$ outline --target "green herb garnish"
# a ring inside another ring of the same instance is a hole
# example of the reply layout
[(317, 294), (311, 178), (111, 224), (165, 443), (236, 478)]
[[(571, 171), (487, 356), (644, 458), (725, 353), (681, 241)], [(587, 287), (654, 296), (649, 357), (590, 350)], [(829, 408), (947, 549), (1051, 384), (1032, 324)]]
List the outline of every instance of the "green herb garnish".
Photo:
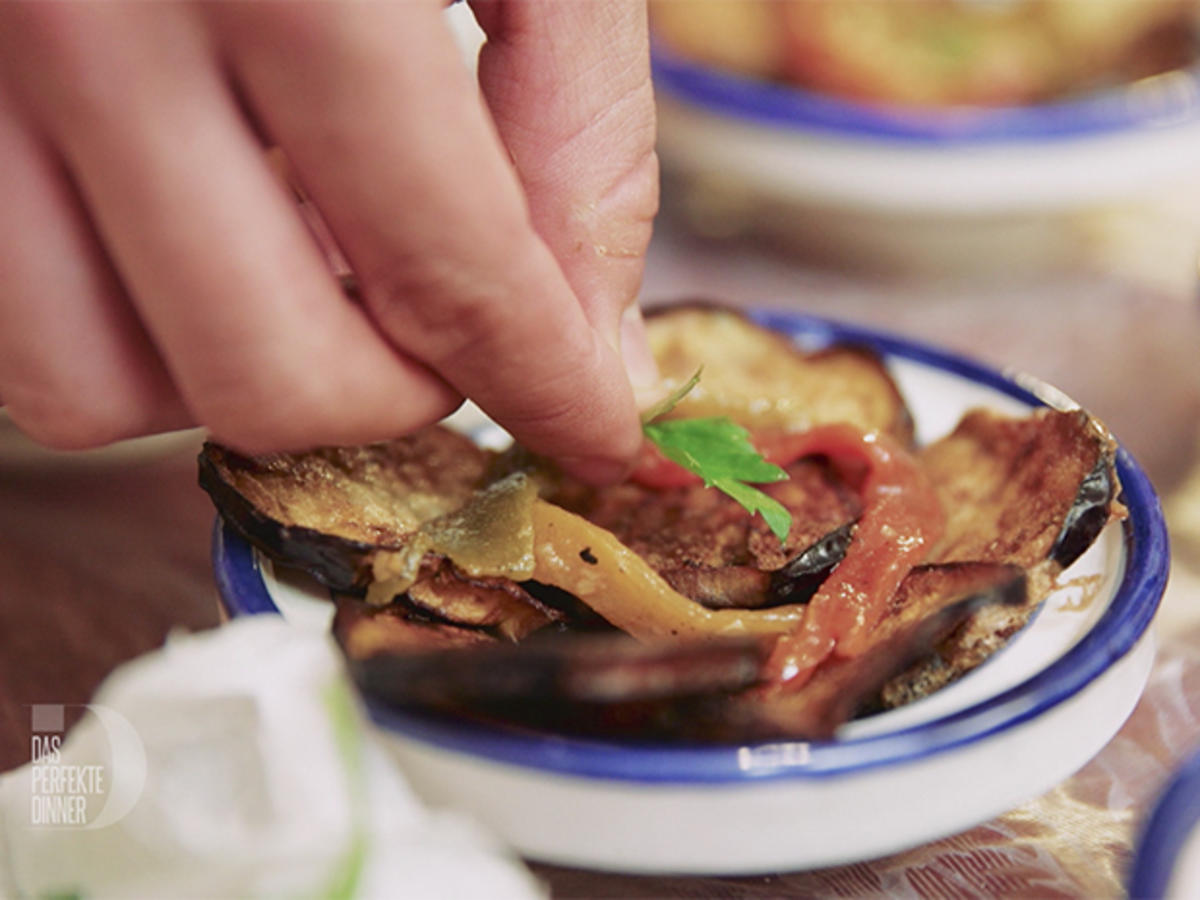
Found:
[(659, 417), (671, 411), (682, 397), (692, 390), (700, 379), (701, 369), (684, 385), (643, 415), (643, 432), (668, 459), (700, 477), (706, 487), (714, 487), (731, 497), (752, 514), (760, 514), (781, 543), (786, 539), (791, 526), (791, 515), (783, 505), (751, 485), (786, 480), (789, 475), (781, 468), (765, 460), (751, 444), (747, 430), (725, 417), (698, 418), (657, 421)]

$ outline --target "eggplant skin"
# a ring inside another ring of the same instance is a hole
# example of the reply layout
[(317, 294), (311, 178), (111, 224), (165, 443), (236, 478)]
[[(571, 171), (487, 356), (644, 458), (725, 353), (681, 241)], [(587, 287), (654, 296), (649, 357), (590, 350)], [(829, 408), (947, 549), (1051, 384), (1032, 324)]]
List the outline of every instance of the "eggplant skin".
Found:
[(848, 718), (882, 709), (876, 697), (887, 680), (924, 655), (963, 620), (982, 608), (1023, 604), (1025, 597), (1025, 572), (1018, 566), (992, 563), (955, 563), (916, 567), (891, 603), (875, 644), (862, 657), (835, 662), (820, 670), (802, 691), (774, 699), (743, 693), (753, 686), (771, 643), (745, 638), (638, 647), (622, 637), (533, 640), (520, 647), (490, 645), (476, 649), (401, 655), (379, 654), (354, 661), (350, 671), (364, 691), (388, 703), (570, 735), (670, 743), (735, 744), (758, 739), (829, 739)]
[(304, 570), (326, 587), (339, 592), (363, 593), (370, 579), (370, 559), (377, 547), (368, 543), (325, 534), (318, 530), (300, 525), (287, 525), (264, 514), (222, 476), (206, 446), (199, 458), (199, 484), (209, 495), (220, 513), (222, 520), (245, 540), (272, 560)]
[(1064, 569), (1069, 566), (1090, 547), (1111, 518), (1113, 505), (1119, 488), (1115, 470), (1114, 452), (1098, 453), (1095, 465), (1086, 477), (1081, 481), (1073, 503), (1066, 515), (1060, 532), (1051, 551), (1050, 557)]
[(852, 541), (856, 523), (849, 522), (824, 536), (790, 561), (781, 569), (772, 573), (770, 587), (772, 605), (791, 603), (807, 603), (845, 556)]
[(371, 581), (371, 563), (377, 550), (398, 550), (422, 522), (460, 507), (483, 482), (491, 457), (465, 436), (440, 426), (431, 426), (396, 440), (348, 448), (324, 448), (298, 453), (247, 457), (211, 441), (205, 444), (198, 458), (198, 483), (208, 493), (223, 520), (243, 538), (274, 561), (306, 570), (322, 584), (338, 591), (361, 593)]
[(919, 457), (947, 514), (946, 531), (929, 558), (933, 562), (978, 560), (1015, 563), (1029, 569), (1048, 559), (1063, 568), (1088, 547), (1114, 514), (1114, 497), (1120, 492), (1115, 469), (1116, 444), (1100, 423), (1081, 410), (1065, 411), (1042, 408), (1023, 418), (1014, 418), (983, 409), (966, 414), (952, 433), (924, 449)]

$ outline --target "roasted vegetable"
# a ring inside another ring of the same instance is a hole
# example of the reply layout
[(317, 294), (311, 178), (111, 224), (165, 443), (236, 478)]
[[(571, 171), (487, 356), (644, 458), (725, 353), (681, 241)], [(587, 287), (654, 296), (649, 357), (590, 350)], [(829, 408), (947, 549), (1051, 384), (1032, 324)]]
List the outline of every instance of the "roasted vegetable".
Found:
[(1109, 433), (1082, 410), (1065, 412), (1044, 408), (1020, 419), (980, 409), (966, 415), (952, 433), (922, 451), (922, 462), (947, 513), (946, 532), (929, 557), (935, 561), (978, 560), (1009, 562), (1029, 567), (1051, 558), (1060, 568), (1071, 563), (1094, 539), (1110, 518), (1111, 505), (1116, 494), (1115, 445)]
[(1119, 509), (1112, 437), (1085, 413), (1042, 410), (1021, 418), (973, 411), (952, 433), (924, 449), (912, 449), (912, 418), (882, 363), (866, 351), (836, 348), (810, 355), (737, 314), (688, 306), (652, 317), (648, 328), (663, 371), (681, 383), (703, 362), (704, 378), (670, 415), (728, 415), (748, 429), (758, 450), (789, 476), (762, 489), (793, 517), (784, 541), (729, 498), (661, 459), (628, 483), (600, 490), (580, 483), (518, 448), (496, 455), (437, 425), (398, 440), (366, 447), (248, 458), (209, 443), (201, 455), (200, 478), (227, 522), (275, 562), (300, 566), (340, 593), (334, 630), (365, 689), (392, 702), (576, 732), (719, 740), (767, 736), (828, 736), (850, 715), (914, 700), (978, 665), (1022, 627), (1062, 568), (1078, 557)]
[[(787, 465), (788, 480), (764, 486), (763, 490), (783, 505), (792, 515), (792, 526), (786, 541), (780, 544), (761, 519), (751, 517), (733, 500), (696, 484), (657, 490), (633, 481), (598, 490), (579, 483), (561, 480), (546, 492), (546, 500), (578, 514), (610, 532), (664, 578), (677, 592), (713, 608), (768, 606), (808, 599), (802, 596), (786, 599), (785, 577), (774, 575), (800, 557), (814, 558), (813, 546), (821, 545), (831, 533), (842, 532), (862, 511), (857, 495), (822, 461), (806, 458)], [(826, 560), (826, 571), (836, 560)]]
[(432, 708), (485, 711), (492, 705), (514, 703), (528, 707), (530, 716), (540, 715), (552, 705), (613, 704), (662, 700), (739, 690), (754, 684), (767, 647), (760, 638), (726, 638), (684, 643), (642, 644), (622, 635), (600, 636), (561, 636), (552, 640), (531, 640), (520, 646), (492, 642), (486, 647), (403, 653), (372, 653), (350, 661), (357, 680), (372, 694), (393, 702)]
[(970, 412), (952, 433), (924, 450), (923, 461), (944, 506), (950, 512), (946, 532), (930, 559), (940, 561), (975, 559), (1017, 564), (1031, 572), (1026, 603), (982, 609), (952, 632), (927, 659), (890, 681), (881, 694), (883, 707), (901, 706), (935, 691), (982, 663), (1023, 628), (1051, 588), (1055, 577), (1089, 547), (1112, 517), (1121, 513), (1115, 502), (1119, 489), (1115, 467), (1115, 441), (1101, 425), (1081, 410), (1065, 412), (1044, 408), (1020, 420), (985, 411)]
[(674, 419), (724, 415), (753, 432), (767, 430), (801, 431), (823, 424), (842, 422), (870, 431), (882, 431), (909, 445), (913, 437), (913, 421), (903, 397), (877, 355), (865, 349), (839, 345), (809, 354), (799, 352), (785, 337), (755, 325), (738, 312), (700, 304), (669, 307), (651, 314), (647, 320), (648, 339), (665, 381), (672, 386), (685, 383), (697, 369), (703, 367), (703, 379), (670, 413)]
[(644, 740), (735, 741), (793, 736), (828, 737), (861, 707), (878, 705), (874, 698), (885, 681), (920, 656), (971, 613), (983, 607), (1024, 603), (1024, 574), (1018, 566), (976, 563), (918, 567), (910, 574), (892, 602), (871, 647), (860, 658), (825, 666), (799, 693), (763, 698), (752, 693), (770, 646), (762, 638), (714, 639), (698, 642), (642, 645), (623, 637), (534, 639), (518, 647), (494, 643), (476, 649), (467, 640), (452, 649), (406, 652), (353, 652), (374, 645), (347, 630), (341, 637), (352, 657), (351, 669), (359, 683), (373, 696), (401, 705), (582, 735), (625, 736)]
[(246, 457), (209, 441), (199, 456), (199, 483), (210, 495), (224, 520), (251, 544), (276, 561), (305, 569), (323, 584), (341, 591), (362, 591), (372, 579), (372, 561), (378, 549), (400, 549), (423, 522), (459, 508), (482, 483), (489, 457), (468, 438), (444, 428), (428, 428), (396, 441), (353, 448), (318, 449), (307, 453)]

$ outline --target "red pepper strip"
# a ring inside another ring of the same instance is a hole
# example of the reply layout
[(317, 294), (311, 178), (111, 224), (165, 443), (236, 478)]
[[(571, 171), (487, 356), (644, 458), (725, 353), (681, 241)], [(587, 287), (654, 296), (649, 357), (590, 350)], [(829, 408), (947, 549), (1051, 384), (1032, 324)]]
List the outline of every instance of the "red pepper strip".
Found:
[(759, 436), (759, 448), (767, 459), (781, 465), (807, 455), (826, 455), (840, 468), (867, 467), (859, 489), (864, 509), (847, 553), (809, 603), (804, 619), (795, 630), (779, 638), (763, 670), (770, 690), (799, 689), (822, 662), (835, 652), (842, 657), (854, 657), (868, 649), (871, 633), (885, 613), (888, 602), (910, 569), (919, 563), (942, 532), (945, 516), (930, 483), (912, 455), (888, 435), (864, 432), (846, 423), (820, 426), (802, 433)]
[[(815, 668), (836, 651), (841, 657), (853, 657), (867, 650), (871, 634), (903, 578), (942, 534), (944, 514), (925, 473), (906, 449), (888, 435), (864, 432), (848, 423), (818, 426), (805, 432), (754, 435), (754, 443), (767, 460), (783, 467), (804, 456), (823, 455), (830, 458), (850, 484), (857, 484), (864, 510), (846, 555), (810, 601), (804, 617), (795, 630), (779, 638), (763, 671), (769, 690), (796, 690), (805, 684)], [(648, 487), (661, 489), (702, 483), (701, 479), (662, 456), (649, 441), (631, 478)]]

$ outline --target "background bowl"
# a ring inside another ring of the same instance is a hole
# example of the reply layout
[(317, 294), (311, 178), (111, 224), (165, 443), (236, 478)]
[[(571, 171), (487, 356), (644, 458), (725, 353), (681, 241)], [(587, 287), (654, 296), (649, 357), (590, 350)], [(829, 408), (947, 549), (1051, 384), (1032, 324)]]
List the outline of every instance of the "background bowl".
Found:
[(1194, 897), (1200, 894), (1200, 752), (1196, 752), (1183, 764), (1166, 785), (1143, 825), (1138, 839), (1128, 885), (1130, 897)]
[[(1097, 752), (1124, 722), (1144, 687), (1155, 651), (1148, 627), (1165, 585), (1168, 558), (1163, 520), (1153, 491), (1137, 464), (1121, 449), (1117, 461), (1129, 517), (1110, 526), (1066, 574), (1039, 614), (1003, 651), (954, 685), (910, 706), (850, 723), (832, 741), (781, 741), (725, 746), (675, 746), (581, 739), (517, 728), (472, 724), (368, 704), (368, 709), (420, 795), (430, 803), (467, 810), (528, 857), (554, 863), (627, 872), (752, 874), (819, 867), (884, 855), (968, 828), (1034, 797), (1073, 773)], [(1016, 413), (1044, 403), (1067, 405), (1069, 401), (1035, 379), (992, 371), (963, 358), (866, 329), (785, 313), (762, 313), (758, 320), (813, 348), (840, 340), (872, 346), (884, 356), (912, 406), (921, 441), (949, 431), (963, 410), (979, 404)], [(327, 630), (333, 613), (326, 593), (305, 578), (277, 570), (218, 521), (214, 534), (214, 564), (222, 599), (230, 615), (280, 612), (299, 626)], [(1087, 597), (1070, 585), (1096, 575), (1100, 585)]]
[(857, 102), (736, 75), (687, 60), (658, 45), (653, 50), (653, 68), (659, 112), (659, 151), (665, 178), (664, 201), (702, 233), (763, 232), (834, 261), (863, 262), (908, 269), (980, 269), (1061, 262), (1079, 250), (1080, 218), (1151, 201), (1168, 192), (1196, 188), (1200, 175), (1200, 69), (1177, 70), (1091, 95), (1031, 107), (909, 109)]

